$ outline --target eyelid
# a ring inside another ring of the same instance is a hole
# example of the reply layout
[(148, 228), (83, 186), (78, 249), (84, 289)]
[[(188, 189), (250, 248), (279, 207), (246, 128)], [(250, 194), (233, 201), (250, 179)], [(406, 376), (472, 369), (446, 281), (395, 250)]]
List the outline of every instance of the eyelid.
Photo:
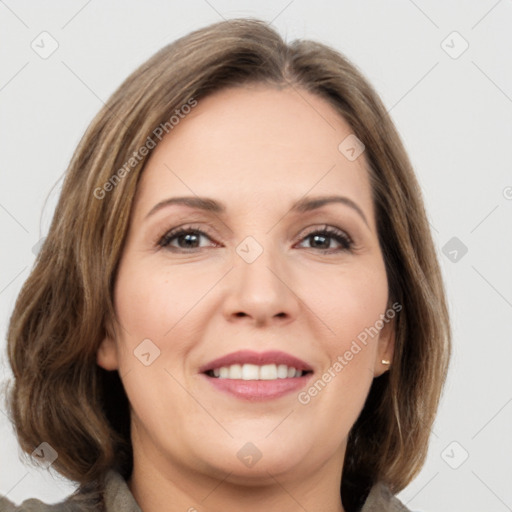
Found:
[[(213, 239), (217, 236), (210, 232), (211, 228), (207, 226), (187, 223), (183, 223), (183, 224), (169, 228), (164, 230), (163, 234), (159, 234), (154, 242), (157, 247), (163, 248), (167, 248), (169, 246), (161, 244), (166, 238), (170, 238), (178, 235), (182, 231), (189, 232), (197, 232), (205, 235), (217, 245), (219, 244)], [(175, 248), (178, 250), (180, 248)], [(201, 248), (195, 249), (197, 250)]]
[[(317, 225), (306, 229), (306, 231), (302, 231), (295, 244), (301, 243), (313, 234), (316, 233), (325, 233), (332, 239), (342, 239), (337, 241), (342, 247), (338, 249), (316, 249), (321, 253), (326, 254), (330, 254), (342, 252), (353, 252), (355, 248), (355, 244), (351, 236), (344, 230), (335, 226), (327, 224), (320, 225), (322, 226)], [(306, 248), (311, 249), (315, 250), (315, 248)]]
[[(213, 243), (213, 247), (223, 246), (217, 242), (217, 235), (210, 233), (210, 226), (202, 224), (195, 224), (185, 223), (165, 230), (164, 233), (158, 236), (155, 242), (157, 247), (175, 252), (189, 253), (201, 251), (207, 247), (185, 248), (174, 247), (170, 245), (172, 240), (183, 234), (190, 233), (195, 233), (200, 236), (205, 236)], [(301, 231), (294, 242), (294, 246), (307, 240), (308, 237), (316, 233), (323, 233), (327, 235), (327, 238), (333, 239), (341, 246), (338, 248), (323, 249), (312, 247), (304, 247), (308, 249), (325, 254), (354, 251), (355, 244), (351, 236), (344, 230), (336, 226), (326, 224), (307, 227)]]
[(344, 230), (335, 226), (327, 224), (318, 225), (307, 228), (305, 232), (301, 232), (300, 236), (299, 241), (303, 239), (309, 235), (318, 232), (326, 232), (330, 234), (336, 234), (345, 238), (350, 244), (354, 243), (351, 236)]

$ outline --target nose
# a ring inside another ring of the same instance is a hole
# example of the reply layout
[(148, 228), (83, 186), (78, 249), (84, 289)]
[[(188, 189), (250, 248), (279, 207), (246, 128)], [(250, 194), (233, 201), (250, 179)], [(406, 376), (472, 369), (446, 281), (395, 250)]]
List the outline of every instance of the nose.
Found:
[(235, 268), (229, 277), (229, 291), (224, 304), (224, 315), (229, 322), (246, 322), (258, 327), (273, 324), (284, 325), (298, 318), (301, 306), (301, 301), (294, 289), (293, 273), (286, 264), (285, 256), (276, 253), (264, 248), (263, 252), (253, 261), (249, 263), (235, 253)]

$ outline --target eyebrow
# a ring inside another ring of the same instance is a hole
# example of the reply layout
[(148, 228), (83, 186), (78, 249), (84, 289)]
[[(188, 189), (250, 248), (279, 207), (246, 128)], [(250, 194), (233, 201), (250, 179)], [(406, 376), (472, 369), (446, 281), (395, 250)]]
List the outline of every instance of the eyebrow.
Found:
[[(176, 197), (168, 198), (156, 204), (146, 215), (146, 219), (158, 211), (173, 204), (183, 205), (188, 207), (218, 214), (222, 214), (226, 212), (226, 206), (222, 203), (210, 198), (195, 196), (185, 196), (181, 197)], [(341, 203), (355, 210), (368, 226), (367, 218), (361, 208), (352, 200), (344, 196), (332, 196), (323, 196), (311, 198), (304, 198), (297, 201), (292, 205), (289, 211), (294, 212), (303, 213), (315, 210), (332, 203)]]

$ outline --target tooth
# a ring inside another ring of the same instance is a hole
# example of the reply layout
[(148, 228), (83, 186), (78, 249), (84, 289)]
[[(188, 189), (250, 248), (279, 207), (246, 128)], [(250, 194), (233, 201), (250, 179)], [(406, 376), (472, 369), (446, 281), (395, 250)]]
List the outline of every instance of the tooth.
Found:
[(251, 364), (244, 364), (242, 368), (242, 379), (245, 380), (259, 380), (259, 366)]
[(232, 379), (242, 379), (242, 366), (239, 364), (234, 364), (229, 367), (229, 378)]
[(277, 379), (277, 369), (275, 364), (267, 364), (269, 365), (264, 365), (260, 367), (259, 379), (263, 380), (272, 380)]
[(277, 366), (277, 378), (286, 378), (288, 375), (288, 369), (287, 365), (283, 364), (281, 364)]
[(269, 364), (260, 366), (252, 364), (235, 364), (213, 369), (213, 373), (214, 377), (231, 379), (254, 380), (271, 380), (300, 377), (304, 375), (304, 371), (282, 364)]

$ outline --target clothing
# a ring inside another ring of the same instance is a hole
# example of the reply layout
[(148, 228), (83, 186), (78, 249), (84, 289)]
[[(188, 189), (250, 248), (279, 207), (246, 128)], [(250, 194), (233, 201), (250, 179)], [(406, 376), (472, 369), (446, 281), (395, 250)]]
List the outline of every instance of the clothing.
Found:
[[(118, 472), (111, 471), (106, 475), (105, 490), (103, 494), (105, 505), (105, 512), (142, 512), (134, 498), (126, 482)], [(0, 497), (0, 512), (84, 512), (84, 509), (70, 498), (52, 505), (46, 504), (36, 499), (26, 499), (20, 506), (16, 506), (5, 497)], [(377, 484), (371, 490), (366, 500), (361, 512), (411, 512), (397, 498), (392, 495), (388, 487), (383, 484)]]

